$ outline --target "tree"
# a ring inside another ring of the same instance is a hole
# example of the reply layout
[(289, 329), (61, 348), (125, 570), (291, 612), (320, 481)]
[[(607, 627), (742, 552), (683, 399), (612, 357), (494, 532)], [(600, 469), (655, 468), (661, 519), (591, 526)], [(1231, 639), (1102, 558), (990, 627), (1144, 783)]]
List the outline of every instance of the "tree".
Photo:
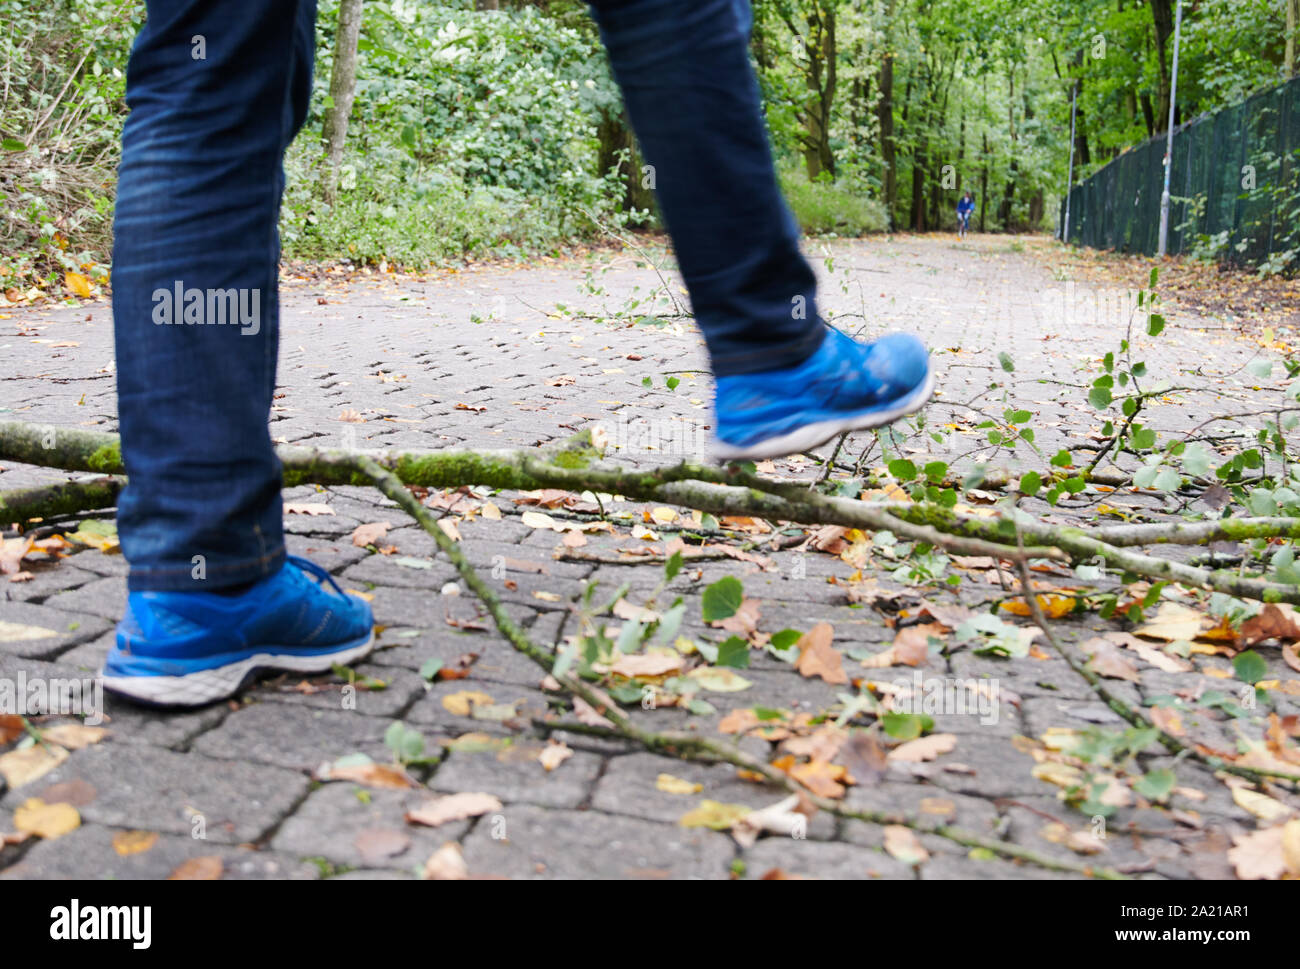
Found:
[(322, 131), (322, 140), (326, 149), (325, 191), (327, 199), (332, 201), (336, 188), (349, 121), (355, 96), (358, 41), (362, 22), (363, 0), (340, 0), (330, 84), (330, 106), (325, 114)]

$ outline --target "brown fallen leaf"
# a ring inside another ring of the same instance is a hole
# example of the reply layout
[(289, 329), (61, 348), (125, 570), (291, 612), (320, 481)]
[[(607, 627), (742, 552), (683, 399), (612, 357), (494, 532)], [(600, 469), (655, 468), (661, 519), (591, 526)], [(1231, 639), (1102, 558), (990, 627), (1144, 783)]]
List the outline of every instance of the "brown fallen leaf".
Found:
[(1119, 647), (1108, 640), (1098, 637), (1084, 642), (1080, 648), (1086, 653), (1091, 653), (1087, 668), (1103, 677), (1128, 680), (1136, 683), (1141, 681), (1136, 665), (1121, 653)]
[(873, 734), (867, 731), (854, 731), (847, 743), (840, 749), (837, 761), (845, 766), (853, 782), (859, 786), (866, 786), (874, 782), (884, 775), (887, 767), (887, 759), (885, 751)]
[(794, 765), (788, 768), (787, 773), (814, 794), (826, 798), (842, 798), (847, 791), (842, 782), (846, 779), (847, 771), (843, 766), (822, 761), (811, 761), (806, 763)]
[(1233, 837), (1234, 847), (1229, 850), (1227, 855), (1239, 878), (1245, 880), (1275, 880), (1287, 873), (1287, 861), (1283, 851), (1284, 828), (1292, 824), (1300, 824), (1294, 821), (1285, 826), (1275, 826), (1254, 832)]
[(629, 678), (640, 677), (656, 677), (678, 672), (683, 668), (686, 659), (679, 654), (668, 654), (623, 654), (609, 666), (609, 672)]
[(1300, 655), (1297, 655), (1296, 645), (1289, 644), (1282, 648), (1282, 656), (1287, 665), (1295, 671), (1300, 672)]
[(377, 544), (380, 538), (384, 538), (391, 527), (391, 522), (384, 521), (362, 524), (352, 531), (351, 540), (354, 546), (363, 547)]
[(22, 718), (15, 714), (0, 714), (0, 745), (7, 744), (25, 733), (25, 729)]
[(551, 739), (536, 758), (547, 772), (551, 772), (573, 755), (574, 751), (561, 741)]
[(469, 876), (468, 868), (459, 845), (455, 842), (447, 842), (431, 855), (425, 863), (422, 873), (423, 878), (429, 880), (464, 880)]
[(372, 763), (340, 766), (327, 766), (316, 774), (317, 779), (324, 781), (350, 781), (364, 786), (385, 789), (410, 789), (420, 786), (398, 765)]
[(802, 636), (796, 644), (799, 650), (799, 657), (796, 663), (796, 670), (806, 678), (820, 677), (826, 682), (834, 685), (847, 684), (848, 678), (842, 667), (842, 655), (831, 646), (833, 639), (833, 626), (825, 622), (820, 622)]
[(109, 733), (106, 729), (98, 727), (91, 727), (80, 724), (62, 724), (40, 730), (43, 739), (48, 743), (55, 743), (70, 750), (77, 750), (100, 742)]
[(958, 742), (955, 734), (933, 734), (928, 736), (909, 741), (889, 751), (886, 758), (890, 762), (902, 762), (915, 763), (932, 760), (953, 750)]
[(168, 876), (168, 880), (218, 880), (222, 877), (224, 870), (224, 864), (221, 858), (217, 856), (199, 856), (187, 860), (175, 868)]
[(950, 630), (940, 622), (908, 626), (899, 630), (895, 637), (891, 648), (893, 660), (899, 664), (913, 667), (928, 665), (929, 641), (931, 637), (940, 638)]
[(931, 856), (910, 828), (900, 825), (887, 825), (884, 830), (884, 850), (893, 857), (909, 865), (915, 866), (924, 863)]
[(322, 503), (294, 502), (284, 502), (283, 507), (284, 514), (299, 514), (311, 516), (332, 516), (336, 514), (330, 505)]
[(726, 619), (718, 620), (711, 623), (713, 627), (748, 638), (757, 631), (757, 624), (761, 616), (760, 604), (758, 600), (745, 598), (735, 613)]
[(1294, 607), (1288, 604), (1269, 603), (1264, 606), (1260, 613), (1244, 621), (1239, 630), (1240, 641), (1243, 646), (1249, 646), (1267, 640), (1283, 640), (1294, 642), (1300, 639), (1300, 615)]

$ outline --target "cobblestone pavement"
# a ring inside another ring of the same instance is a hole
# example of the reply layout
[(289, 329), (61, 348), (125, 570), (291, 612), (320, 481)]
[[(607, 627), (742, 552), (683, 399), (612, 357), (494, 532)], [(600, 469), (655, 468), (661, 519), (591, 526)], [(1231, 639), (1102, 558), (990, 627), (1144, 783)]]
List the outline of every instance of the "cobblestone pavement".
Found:
[[(647, 878), (796, 876), (910, 879), (1083, 877), (923, 833), (916, 844), (884, 825), (822, 813), (746, 845), (728, 830), (680, 823), (715, 804), (765, 808), (786, 796), (725, 765), (705, 765), (649, 753), (627, 741), (535, 727), (546, 716), (573, 719), (561, 697), (542, 688), (542, 671), (501, 639), (430, 539), (373, 490), (295, 488), (285, 501), (317, 507), (285, 514), (290, 551), (323, 563), (343, 585), (370, 597), (381, 631), (376, 652), (353, 675), (263, 681), (243, 701), (170, 715), (106, 700), (107, 734), (29, 781), (11, 761), (0, 791), (0, 834), (32, 798), (76, 806), (82, 825), (58, 838), (30, 838), (0, 847), (0, 877), (164, 877), (184, 864), (216, 867), (228, 878), (412, 878), (448, 841), (458, 844), (470, 876)], [(854, 748), (847, 807), (947, 824), (1072, 865), (1103, 865), (1145, 878), (1231, 877), (1231, 843), (1262, 824), (1212, 771), (1152, 744), (1111, 771), (1091, 766), (1112, 809), (1105, 821), (1062, 800), (1062, 773), (1080, 768), (1052, 761), (1041, 740), (1053, 727), (1116, 733), (1125, 725), (1040, 638), (1021, 659), (978, 654), (945, 632), (922, 666), (866, 666), (926, 602), (979, 609), (1006, 597), (995, 571), (976, 559), (950, 561), (935, 586), (911, 585), (879, 546), (862, 559), (797, 546), (767, 525), (723, 521), (711, 556), (690, 562), (655, 600), (662, 609), (680, 595), (688, 608), (679, 635), (707, 644), (727, 637), (701, 620), (703, 589), (731, 575), (760, 606), (760, 634), (830, 623), (852, 686), (805, 676), (769, 650), (751, 648), (740, 691), (700, 690), (695, 708), (632, 709), (639, 725), (716, 736), (758, 710), (767, 723), (807, 734), (809, 717), (839, 712), (861, 683), (913, 683), (913, 674), (981, 690), (983, 716), (942, 707), (932, 727), (952, 748), (930, 760), (880, 759), (874, 744)], [(643, 318), (660, 277), (635, 258), (602, 256), (529, 268), (483, 267), (413, 279), (382, 274), (285, 280), (280, 380), (272, 427), (279, 442), (371, 448), (534, 447), (599, 424), (626, 460), (652, 462), (694, 451), (711, 417), (702, 346), (688, 322)], [(1112, 298), (1052, 277), (1020, 242), (907, 237), (838, 244), (818, 256), (824, 305), (850, 331), (914, 330), (932, 345), (941, 391), (927, 418), (942, 440), (915, 434), (901, 448), (918, 466), (937, 459), (966, 469), (986, 434), (974, 425), (1013, 406), (1031, 411), (1037, 445), (1047, 457), (1099, 431), (1083, 368), (1125, 337), (1129, 318)], [(524, 514), (542, 512), (559, 522), (593, 522), (589, 500), (548, 508), (481, 492), (450, 508), (465, 551), (536, 641), (551, 645), (579, 631), (573, 606), (591, 580), (604, 595), (628, 582), (630, 603), (644, 606), (663, 576), (660, 553), (684, 525), (635, 502), (610, 502), (612, 531), (592, 531), (574, 548)], [(92, 675), (105, 655), (124, 602), (126, 565), (120, 556), (89, 549), (28, 567), (29, 581), (0, 581), (0, 683)], [(0, 419), (115, 430), (110, 308), (100, 303), (13, 312), (0, 322)], [(1218, 750), (1260, 737), (1266, 712), (1300, 713), (1296, 677), (1274, 647), (1259, 647), (1278, 688), (1253, 712), (1223, 653), (1125, 652), (1134, 675), (1105, 681), (1118, 698), (1134, 706), (1172, 695), (1184, 697), (1180, 730)], [(1196, 388), (1156, 404), (1150, 426), (1183, 431), (1214, 414), (1256, 409), (1278, 389), (1243, 368), (1260, 349), (1175, 309), (1163, 339), (1143, 350), (1150, 374)], [(385, 737), (395, 720), (424, 737), (424, 759), (408, 768), (418, 787), (402, 791), (356, 780), (318, 780), (323, 765), (394, 758)], [(1159, 513), (1168, 498), (1128, 491), (1025, 505), (1059, 523)], [(454, 791), (493, 794), (500, 806), (434, 827), (407, 822), (405, 812)], [(1126, 627), (1084, 609), (1055, 622), (1068, 645)], [(0, 470), (0, 489), (60, 479), (57, 472), (12, 465)], [(425, 681), (431, 659), (453, 669), (466, 653), (479, 654), (465, 678)], [(391, 522), (380, 552), (352, 543), (358, 525)], [(849, 601), (859, 563), (882, 592), (875, 604)], [(768, 759), (792, 752), (750, 730), (740, 747)], [(809, 479), (811, 462), (777, 461), (773, 473)], [(838, 460), (853, 466), (872, 437), (850, 440)], [(1044, 465), (1023, 446), (994, 463)], [(1295, 808), (1295, 797), (1273, 789), (1265, 793)], [(1066, 572), (1043, 581), (1077, 586)], [(449, 848), (434, 867), (456, 866)], [(900, 739), (877, 734), (887, 751)]]

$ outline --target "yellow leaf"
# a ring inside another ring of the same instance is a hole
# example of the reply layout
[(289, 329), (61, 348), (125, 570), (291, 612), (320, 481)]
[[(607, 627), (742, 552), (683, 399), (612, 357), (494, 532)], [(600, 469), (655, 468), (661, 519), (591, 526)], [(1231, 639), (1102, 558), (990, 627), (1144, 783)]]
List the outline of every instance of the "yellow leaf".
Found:
[(124, 857), (145, 852), (151, 849), (158, 839), (158, 834), (153, 832), (135, 830), (117, 832), (112, 839), (113, 848), (118, 855)]
[(35, 745), (25, 749), (11, 751), (0, 756), (0, 774), (6, 781), (11, 789), (15, 789), (41, 777), (68, 759), (69, 754), (66, 749), (53, 745)]
[(54, 743), (71, 750), (77, 750), (89, 745), (98, 743), (108, 734), (106, 729), (98, 727), (91, 727), (80, 724), (62, 724), (41, 730), (42, 737), (45, 741)]
[(55, 839), (81, 826), (81, 817), (76, 808), (66, 803), (47, 804), (39, 798), (30, 798), (15, 810), (13, 821), (16, 831), (30, 833), (46, 839)]
[(702, 784), (690, 782), (665, 773), (660, 773), (656, 780), (656, 789), (664, 793), (677, 794), (692, 794), (700, 792), (703, 788)]
[[(1041, 610), (1047, 618), (1055, 619), (1060, 618), (1074, 611), (1077, 600), (1071, 596), (1053, 593), (1046, 593), (1035, 596)], [(1018, 616), (1026, 617), (1032, 615), (1032, 610), (1027, 601), (1023, 599), (1014, 599), (1002, 603), (1001, 608), (1005, 611)]]
[(491, 696), (478, 691), (462, 691), (442, 697), (442, 704), (445, 709), (458, 716), (470, 716), (471, 706), (485, 706), (490, 705), (494, 702)]
[(65, 283), (70, 290), (76, 295), (84, 299), (91, 298), (92, 294), (90, 280), (85, 276), (79, 273), (69, 271), (65, 273)]
[(1246, 788), (1239, 787), (1233, 789), (1232, 796), (1235, 803), (1255, 816), (1267, 822), (1277, 820), (1291, 815), (1294, 811), (1283, 803), (1272, 798)]
[(748, 806), (722, 803), (705, 799), (694, 809), (688, 812), (679, 819), (679, 825), (685, 827), (707, 827), (717, 831), (729, 828), (738, 820), (752, 812)]

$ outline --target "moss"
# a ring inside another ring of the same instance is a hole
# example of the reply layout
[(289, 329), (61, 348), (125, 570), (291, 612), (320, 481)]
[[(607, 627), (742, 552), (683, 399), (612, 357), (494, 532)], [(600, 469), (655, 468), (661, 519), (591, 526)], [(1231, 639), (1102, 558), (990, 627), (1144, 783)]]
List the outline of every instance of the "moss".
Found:
[(552, 456), (552, 463), (559, 467), (570, 470), (586, 469), (593, 459), (600, 456), (592, 448), (583, 448), (559, 451)]
[(121, 456), (120, 443), (116, 442), (104, 445), (94, 451), (87, 459), (87, 466), (89, 470), (107, 474), (120, 473), (124, 470)]

